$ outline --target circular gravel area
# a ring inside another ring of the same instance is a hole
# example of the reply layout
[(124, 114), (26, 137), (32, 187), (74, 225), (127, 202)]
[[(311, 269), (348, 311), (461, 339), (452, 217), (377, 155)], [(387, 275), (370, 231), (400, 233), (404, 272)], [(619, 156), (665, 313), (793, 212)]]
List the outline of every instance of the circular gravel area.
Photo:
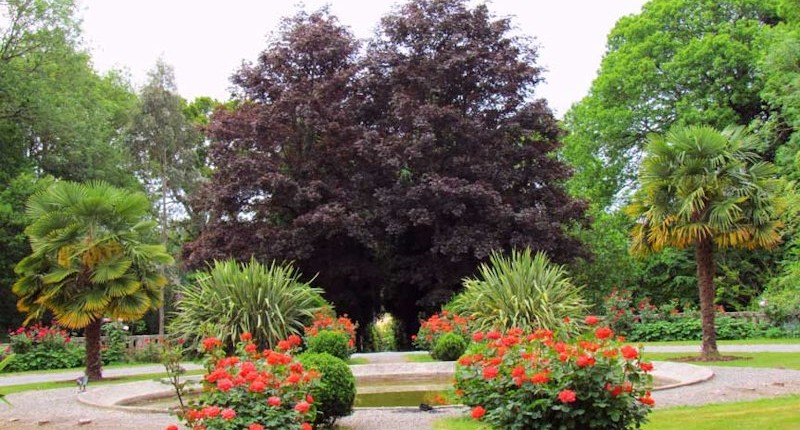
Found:
[[(159, 413), (135, 413), (114, 409), (101, 409), (78, 402), (78, 394), (75, 389), (55, 389), (53, 390), (25, 392), (6, 396), (13, 406), (0, 404), (0, 429), (28, 430), (33, 429), (80, 429), (159, 430), (178, 421), (173, 417)], [(800, 370), (712, 367), (716, 377), (702, 383), (654, 392), (658, 407), (738, 401), (800, 393)], [(458, 407), (443, 407), (431, 412), (423, 412), (413, 408), (384, 408), (358, 409), (353, 415), (340, 420), (344, 430), (407, 430), (430, 429), (434, 420), (447, 416), (463, 414), (466, 409)], [(386, 361), (380, 360), (380, 364), (389, 364), (390, 357), (386, 357)], [(108, 385), (88, 389), (100, 391)], [(89, 420), (88, 424), (80, 424), (80, 420)]]

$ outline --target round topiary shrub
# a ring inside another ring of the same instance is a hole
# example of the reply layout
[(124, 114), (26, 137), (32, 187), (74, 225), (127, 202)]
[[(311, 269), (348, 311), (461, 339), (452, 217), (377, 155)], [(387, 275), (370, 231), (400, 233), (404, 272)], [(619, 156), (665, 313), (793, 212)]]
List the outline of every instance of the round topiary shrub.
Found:
[(439, 337), (430, 353), (435, 360), (446, 361), (455, 361), (463, 354), (467, 347), (467, 342), (462, 335), (454, 333), (447, 333)]
[(349, 359), (351, 353), (351, 349), (348, 343), (349, 339), (345, 333), (327, 330), (321, 330), (316, 335), (308, 337), (306, 340), (308, 352), (319, 353), (327, 353), (345, 361)]
[(319, 382), (311, 391), (318, 413), (315, 423), (325, 426), (332, 426), (339, 417), (351, 415), (356, 392), (354, 375), (348, 365), (342, 360), (328, 353), (315, 353), (307, 352), (296, 357), (306, 369), (313, 369), (321, 373), (321, 378)]

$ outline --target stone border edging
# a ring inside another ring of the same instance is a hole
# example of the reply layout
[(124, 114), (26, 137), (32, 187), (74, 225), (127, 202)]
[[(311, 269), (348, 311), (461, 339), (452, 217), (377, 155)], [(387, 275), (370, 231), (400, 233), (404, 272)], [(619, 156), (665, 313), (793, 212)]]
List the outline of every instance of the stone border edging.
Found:
[[(168, 413), (166, 410), (148, 407), (126, 406), (125, 403), (170, 396), (173, 392), (168, 385), (154, 381), (139, 381), (127, 383), (100, 386), (81, 393), (77, 397), (79, 402), (94, 407), (138, 413)], [(379, 380), (383, 378), (392, 378), (411, 379), (422, 376), (444, 376), (453, 374), (455, 362), (433, 362), (431, 363), (390, 363), (355, 365), (350, 366), (357, 380)], [(655, 361), (653, 375), (679, 382), (665, 386), (654, 388), (653, 391), (661, 391), (706, 382), (715, 376), (711, 368), (685, 363)], [(373, 407), (353, 408), (357, 410), (413, 410), (417, 407), (391, 407)], [(461, 405), (448, 405), (453, 408), (464, 407)]]

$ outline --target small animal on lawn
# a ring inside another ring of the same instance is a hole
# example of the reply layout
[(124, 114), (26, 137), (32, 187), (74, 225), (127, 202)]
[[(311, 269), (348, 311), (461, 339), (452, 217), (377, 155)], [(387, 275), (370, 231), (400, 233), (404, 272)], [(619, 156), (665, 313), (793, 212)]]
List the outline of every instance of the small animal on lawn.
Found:
[(82, 375), (84, 376), (79, 377), (75, 380), (78, 387), (78, 391), (81, 392), (85, 392), (87, 384), (88, 384), (88, 376), (86, 375)]

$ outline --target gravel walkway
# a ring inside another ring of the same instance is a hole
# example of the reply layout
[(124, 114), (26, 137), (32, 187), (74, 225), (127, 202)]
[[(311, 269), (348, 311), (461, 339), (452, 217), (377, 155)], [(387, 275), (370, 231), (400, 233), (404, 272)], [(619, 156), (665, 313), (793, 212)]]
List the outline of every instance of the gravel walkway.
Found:
[[(51, 390), (19, 393), (6, 396), (13, 406), (0, 404), (0, 429), (30, 430), (55, 429), (79, 429), (160, 430), (170, 424), (178, 422), (175, 418), (164, 414), (138, 413), (94, 408), (78, 402), (76, 389), (57, 389)], [(775, 369), (712, 367), (716, 375), (712, 380), (696, 385), (655, 392), (654, 396), (659, 407), (738, 401), (792, 394), (800, 394), (800, 371)], [(340, 421), (345, 430), (405, 430), (430, 429), (433, 421), (442, 417), (463, 414), (464, 408), (448, 407), (438, 409), (433, 412), (422, 412), (414, 409), (392, 408), (361, 409)], [(389, 367), (394, 363), (401, 368), (402, 355), (394, 353), (369, 357), (370, 361)], [(85, 424), (80, 424), (79, 420), (92, 420)], [(690, 352), (695, 350), (689, 349), (673, 352)], [(648, 351), (654, 351), (656, 347), (650, 347)], [(760, 348), (764, 345), (751, 345)]]

